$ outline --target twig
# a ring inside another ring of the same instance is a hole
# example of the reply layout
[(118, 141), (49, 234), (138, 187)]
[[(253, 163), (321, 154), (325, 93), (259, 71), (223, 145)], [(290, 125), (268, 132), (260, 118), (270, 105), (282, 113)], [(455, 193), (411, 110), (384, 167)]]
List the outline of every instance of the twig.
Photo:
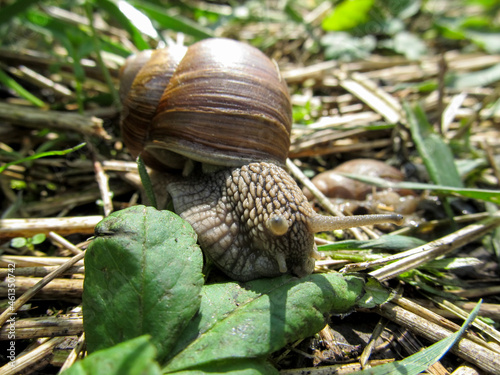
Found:
[[(457, 248), (471, 242), (489, 232), (500, 224), (500, 211), (476, 224), (472, 224), (451, 234), (400, 254), (371, 262), (367, 262), (372, 266), (376, 264), (380, 264), (388, 260), (401, 259), (397, 261), (377, 270), (370, 272), (370, 274), (380, 280), (380, 281), (390, 279), (397, 276), (402, 273), (415, 268), (427, 262), (452, 251)], [(345, 269), (350, 269), (349, 264)]]
[[(52, 272), (60, 266), (50, 266), (46, 267), (42, 266), (38, 267), (21, 267), (17, 265), (14, 270), (7, 268), (0, 268), (0, 278), (4, 278), (9, 275), (31, 277), (43, 277), (47, 275)], [(84, 274), (84, 266), (75, 266), (68, 269), (63, 275)]]
[(58, 374), (60, 374), (65, 370), (69, 368), (78, 358), (80, 353), (83, 349), (85, 345), (85, 333), (82, 333), (79, 338), (77, 343), (74, 349), (72, 349), (66, 360), (59, 370)]
[(381, 318), (374, 329), (370, 338), (361, 355), (359, 360), (361, 365), (363, 369), (366, 368), (369, 359), (372, 352), (375, 347), (376, 340), (380, 337), (387, 324), (387, 322), (385, 319)]
[(481, 297), (491, 295), (496, 295), (500, 294), (500, 286), (496, 285), (493, 286), (480, 288), (461, 289), (449, 291), (452, 293), (456, 295), (461, 297), (468, 298)]
[(0, 375), (14, 375), (22, 373), (22, 370), (38, 362), (46, 357), (52, 353), (54, 348), (66, 339), (63, 337), (57, 337), (49, 340), (44, 343), (35, 349), (31, 351), (26, 354), (21, 356), (15, 360), (15, 365), (13, 366), (9, 363), (0, 368)]
[[(31, 339), (37, 337), (67, 336), (80, 334), (83, 330), (83, 319), (82, 315), (72, 315), (68, 316), (48, 316), (15, 320), (16, 340), (23, 339)], [(5, 326), (0, 329), (0, 340), (7, 340), (10, 332), (9, 327)]]
[[(64, 257), (51, 257), (29, 256), (2, 255), (0, 258), (0, 266), (4, 268), (8, 267), (9, 264), (14, 263), (16, 266), (16, 268), (21, 267), (48, 266), (57, 266), (57, 268), (61, 265), (65, 263), (72, 258)], [(83, 266), (83, 259), (75, 264), (75, 266)]]
[[(42, 299), (77, 299), (81, 298), (83, 289), (83, 278), (77, 279), (53, 278), (55, 279), (50, 280), (50, 284), (40, 287), (41, 290), (37, 291), (37, 298)], [(16, 277), (15, 282), (15, 287), (16, 293), (27, 293), (43, 279), (31, 277)], [(0, 297), (8, 297), (8, 285), (7, 281), (2, 281), (0, 284)], [(9, 308), (6, 310), (10, 310), (10, 306)]]
[[(418, 315), (423, 318), (444, 328), (450, 330), (454, 332), (460, 329), (459, 325), (441, 316), (406, 298), (402, 297), (397, 297), (392, 301), (401, 307), (409, 311)], [(493, 351), (499, 352), (498, 350), (492, 346), (486, 341), (480, 337), (470, 333), (466, 333), (465, 337), (479, 345), (483, 346)], [(478, 318), (472, 324), (477, 327)], [(464, 314), (464, 319), (466, 319), (466, 314)], [(456, 319), (457, 315), (454, 316)]]
[(42, 111), (28, 107), (4, 103), (0, 102), (0, 120), (25, 127), (31, 128), (42, 129), (46, 128), (71, 132), (75, 132), (80, 134), (99, 137), (99, 138), (108, 140), (112, 138), (104, 129), (102, 125), (103, 121), (95, 117), (90, 117), (74, 113), (67, 113), (59, 111)]
[[(436, 307), (432, 301), (421, 299), (412, 299), (412, 301), (420, 307), (423, 307), (443, 317), (448, 318), (455, 318), (456, 315), (446, 310)], [(500, 320), (500, 305), (491, 303), (482, 303), (480, 309), (479, 315), (482, 317), (486, 317), (495, 320)], [(472, 302), (462, 301), (453, 301), (453, 304), (467, 312), (470, 312), (475, 307), (476, 303)]]
[(50, 238), (64, 247), (69, 250), (74, 254), (79, 254), (83, 251), (64, 238), (56, 233), (52, 231), (48, 233), (49, 238)]
[(96, 178), (99, 188), (101, 195), (102, 202), (103, 202), (104, 214), (107, 218), (113, 209), (112, 198), (111, 200), (112, 195), (110, 191), (109, 184), (109, 179), (107, 175), (103, 169), (102, 164), (94, 157), (94, 167)]
[(80, 217), (45, 218), (21, 219), (6, 219), (0, 220), (0, 239), (4, 238), (23, 237), (30, 237), (41, 232), (47, 234), (51, 231), (64, 235), (76, 233), (89, 234), (93, 233), (95, 225), (103, 219), (103, 216), (84, 216)]
[[(390, 302), (388, 302), (376, 309), (378, 313), (388, 319), (408, 329), (416, 334), (434, 342), (436, 342), (449, 336), (452, 332), (444, 328), (402, 308)], [(477, 366), (483, 370), (490, 373), (497, 374), (500, 368), (500, 356), (490, 350), (471, 341), (466, 338), (463, 338), (450, 350), (463, 359)]]
[(375, 111), (385, 118), (388, 123), (396, 123), (400, 121), (403, 113), (400, 103), (389, 94), (378, 86), (366, 76), (362, 74), (354, 72), (349, 75), (341, 71), (336, 71), (336, 76), (339, 80), (340, 85), (345, 89), (357, 97)]
[(3, 312), (0, 316), (0, 327), (4, 324), (11, 315), (15, 314), (18, 309), (22, 306), (31, 298), (41, 289), (51, 281), (55, 278), (59, 276), (81, 259), (83, 259), (85, 252), (84, 252), (75, 256), (62, 265), (56, 270), (51, 273), (45, 277), (19, 297), (10, 308)]
[(490, 146), (489, 142), (485, 139), (482, 144), (482, 146), (486, 153), (486, 155), (488, 162), (492, 168), (494, 174), (497, 181), (497, 185), (500, 186), (500, 167), (496, 162), (493, 148)]
[[(350, 374), (356, 371), (360, 371), (363, 369), (361, 365), (362, 364), (355, 363), (351, 364), (346, 364), (326, 366), (314, 367), (281, 370), (279, 375), (302, 375), (306, 374), (311, 375), (345, 375)], [(368, 362), (367, 367), (373, 367), (387, 363), (393, 362), (393, 359), (385, 359), (381, 360), (373, 360)]]

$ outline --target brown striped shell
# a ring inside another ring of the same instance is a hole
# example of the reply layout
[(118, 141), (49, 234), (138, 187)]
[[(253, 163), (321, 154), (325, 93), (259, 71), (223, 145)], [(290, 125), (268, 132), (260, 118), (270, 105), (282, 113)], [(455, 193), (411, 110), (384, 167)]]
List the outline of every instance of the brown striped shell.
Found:
[(226, 166), (239, 166), (252, 161), (266, 161), (284, 165), (290, 144), (291, 121), (291, 104), (286, 85), (273, 62), (257, 49), (247, 44), (227, 39), (214, 38), (201, 41), (188, 48), (171, 48), (141, 53), (128, 59), (123, 71), (121, 94), (123, 103), (122, 126), (123, 140), (135, 158), (141, 151), (146, 163), (157, 169), (161, 169), (158, 162), (170, 168), (182, 168), (186, 158), (210, 164)]

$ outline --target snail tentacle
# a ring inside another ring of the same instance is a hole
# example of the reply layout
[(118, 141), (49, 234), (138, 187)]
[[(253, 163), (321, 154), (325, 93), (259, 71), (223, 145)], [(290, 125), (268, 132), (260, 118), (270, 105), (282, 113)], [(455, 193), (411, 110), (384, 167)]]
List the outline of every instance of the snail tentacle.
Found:
[(399, 214), (390, 214), (368, 215), (352, 216), (340, 217), (326, 216), (315, 214), (308, 218), (307, 223), (310, 231), (314, 233), (324, 231), (328, 231), (351, 228), (384, 223), (392, 223), (400, 225), (403, 220), (403, 216)]

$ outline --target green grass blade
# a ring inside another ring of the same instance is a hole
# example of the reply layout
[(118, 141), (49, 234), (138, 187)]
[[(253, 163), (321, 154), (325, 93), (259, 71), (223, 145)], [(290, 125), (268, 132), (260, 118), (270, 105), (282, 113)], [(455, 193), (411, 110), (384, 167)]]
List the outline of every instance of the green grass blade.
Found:
[(145, 193), (152, 207), (158, 208), (156, 199), (152, 183), (151, 181), (144, 162), (140, 156), (138, 156), (137, 159), (138, 170), (143, 187), (144, 187)]
[(350, 250), (375, 249), (381, 251), (401, 251), (417, 247), (426, 243), (418, 238), (396, 235), (384, 235), (377, 239), (369, 240), (350, 240), (340, 241), (330, 244), (318, 246), (318, 251), (329, 251)]
[(193, 21), (178, 15), (174, 17), (167, 14), (163, 8), (141, 1), (133, 1), (132, 4), (138, 9), (142, 11), (157, 22), (162, 28), (184, 33), (192, 36), (198, 39), (203, 39), (213, 37), (214, 35), (212, 31), (200, 25)]
[(428, 121), (422, 108), (418, 105), (412, 109), (406, 102), (404, 107), (414, 142), (420, 155), (422, 158), (430, 177), (435, 184), (448, 186), (463, 187), (463, 185), (454, 162), (453, 154), (448, 146), (443, 140), (441, 136), (435, 132), (431, 125)]
[(31, 103), (39, 107), (44, 107), (45, 103), (37, 97), (32, 94), (28, 91), (23, 88), (20, 84), (7, 74), (0, 68), (0, 82), (17, 93), (21, 97), (27, 100)]
[(62, 156), (80, 149), (86, 145), (86, 143), (82, 143), (70, 149), (69, 149), (58, 151), (59, 150), (44, 152), (40, 153), (28, 156), (28, 157), (10, 162), (0, 166), (0, 173), (1, 173), (10, 166), (20, 164), (29, 161), (45, 157), (52, 156)]
[(150, 48), (148, 43), (146, 41), (142, 36), (138, 29), (134, 24), (134, 21), (132, 20), (124, 13), (122, 11), (115, 2), (107, 0), (99, 0), (95, 3), (107, 12), (110, 16), (115, 18), (121, 25), (125, 29), (130, 33), (132, 40), (134, 44), (138, 49), (142, 50)]
[(345, 173), (340, 173), (341, 175), (382, 188), (400, 189), (421, 190), (429, 190), (441, 195), (457, 196), (481, 200), (498, 204), (500, 203), (500, 191), (494, 190), (471, 188), (467, 188), (430, 184), (414, 182), (390, 182), (381, 178), (375, 177), (370, 177)]

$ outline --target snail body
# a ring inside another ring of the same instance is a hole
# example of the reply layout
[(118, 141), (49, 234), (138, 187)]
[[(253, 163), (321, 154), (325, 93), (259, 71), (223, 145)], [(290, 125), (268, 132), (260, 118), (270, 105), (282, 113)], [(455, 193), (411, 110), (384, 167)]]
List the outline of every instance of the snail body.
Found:
[[(258, 50), (246, 44), (226, 39), (206, 39), (186, 49), (182, 48), (171, 52), (143, 52), (137, 57), (141, 63), (130, 57), (124, 68), (120, 93), (125, 108), (122, 114), (122, 132), (125, 143), (134, 157), (140, 155), (148, 165), (157, 170), (172, 174), (179, 169), (187, 176), (167, 179), (166, 188), (172, 199), (175, 211), (193, 226), (202, 250), (221, 270), (234, 279), (242, 281), (291, 273), (300, 277), (310, 274), (314, 268), (314, 260), (318, 255), (314, 242), (314, 232), (340, 229), (385, 221), (400, 222), (399, 215), (378, 215), (337, 218), (317, 215), (296, 183), (283, 168), (288, 153), (292, 120), (290, 100), (286, 86), (273, 62)], [(204, 168), (192, 166), (200, 162)]]

